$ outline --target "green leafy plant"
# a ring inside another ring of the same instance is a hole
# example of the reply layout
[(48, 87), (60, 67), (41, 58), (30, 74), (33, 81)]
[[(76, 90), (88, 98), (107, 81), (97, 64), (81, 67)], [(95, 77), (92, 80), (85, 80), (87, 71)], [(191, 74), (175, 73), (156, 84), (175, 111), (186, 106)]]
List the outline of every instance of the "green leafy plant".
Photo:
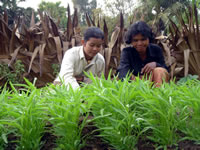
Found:
[(199, 144), (200, 142), (200, 132), (199, 128), (200, 120), (200, 98), (199, 94), (200, 90), (200, 81), (198, 80), (188, 80), (188, 81), (181, 85), (179, 88), (178, 92), (179, 98), (181, 101), (182, 102), (178, 105), (182, 105), (183, 108), (186, 108), (184, 112), (185, 118), (185, 119), (181, 121), (179, 125), (179, 129), (184, 135), (182, 138), (182, 140), (186, 140), (185, 139), (194, 141)]
[(52, 64), (53, 74), (53, 75), (57, 76), (55, 75), (58, 75), (60, 68), (60, 64)]
[(2, 78), (6, 77), (6, 76), (10, 71), (8, 67), (8, 65), (2, 63), (1, 65), (0, 63), (0, 77)]
[(84, 145), (84, 139), (82, 139), (81, 134), (82, 130), (86, 123), (86, 119), (85, 119), (81, 122), (79, 120), (80, 116), (85, 115), (85, 118), (87, 118), (88, 114), (88, 109), (86, 104), (82, 102), (83, 95), (83, 90), (79, 91), (80, 90), (74, 91), (71, 87), (68, 91), (65, 85), (60, 86), (56, 86), (52, 85), (47, 88), (46, 101), (48, 104), (49, 121), (53, 126), (51, 130), (52, 134), (54, 134), (57, 138), (57, 149), (67, 149), (72, 150), (77, 149), (77, 150), (83, 147)]
[(32, 83), (25, 79), (27, 84), (27, 85), (20, 84), (17, 86), (24, 87), (24, 89), (20, 90), (16, 90), (14, 86), (10, 83), (12, 89), (12, 93), (9, 96), (9, 101), (7, 101), (7, 105), (8, 105), (6, 112), (8, 113), (7, 118), (2, 121), (3, 123), (13, 130), (14, 133), (17, 138), (18, 145), (17, 149), (40, 149), (42, 144), (41, 141), (41, 137), (43, 136), (46, 119), (45, 106), (40, 96), (41, 95), (40, 90), (35, 87)]
[[(178, 98), (176, 94), (176, 96), (174, 96), (174, 90), (176, 89), (176, 85), (174, 83), (168, 84), (164, 83), (161, 88), (154, 88), (148, 92), (148, 91), (145, 90), (141, 95), (144, 100), (141, 105), (140, 108), (144, 112), (145, 128), (147, 128), (148, 129), (147, 138), (159, 145), (155, 147), (167, 149), (168, 146), (171, 146), (176, 145), (179, 140), (179, 136), (177, 133), (180, 120), (184, 118), (180, 114), (178, 117), (177, 112), (177, 102)], [(183, 109), (180, 111), (184, 111)]]
[(178, 85), (179, 83), (179, 85), (188, 81), (189, 80), (197, 80), (199, 78), (198, 75), (192, 75), (191, 74), (187, 75), (187, 76), (180, 79), (177, 83)]
[(0, 64), (0, 76), (1, 78), (5, 78), (6, 80), (6, 81), (14, 83), (21, 83), (23, 80), (23, 73), (25, 73), (25, 68), (21, 60), (17, 60), (14, 65), (14, 70), (11, 70), (8, 66), (7, 64)]
[(1, 92), (0, 97), (0, 150), (3, 150), (6, 144), (8, 143), (7, 136), (9, 133), (8, 127), (7, 129), (6, 127), (2, 122), (3, 119), (7, 118), (8, 114), (7, 116), (6, 106), (7, 108), (6, 102), (8, 98), (9, 92), (10, 91), (6, 90), (6, 85), (5, 85)]
[(142, 123), (144, 123), (143, 118), (143, 114), (139, 113), (137, 106), (140, 100), (137, 97), (140, 91), (145, 89), (145, 88), (149, 89), (151, 84), (147, 81), (140, 81), (137, 77), (137, 81), (133, 84), (129, 83), (129, 78), (125, 79), (123, 82), (116, 79), (110, 80), (110, 75), (107, 80), (102, 77), (101, 79), (93, 77), (91, 74), (90, 76), (93, 82), (92, 84), (87, 86), (87, 91), (88, 89), (87, 95), (89, 95), (87, 99), (88, 102), (93, 101), (92, 107), (92, 113), (94, 117), (93, 121), (98, 128), (99, 128), (100, 134), (99, 136), (103, 137), (105, 141), (109, 143), (113, 147), (118, 150), (129, 149), (135, 149), (139, 136), (144, 132)]

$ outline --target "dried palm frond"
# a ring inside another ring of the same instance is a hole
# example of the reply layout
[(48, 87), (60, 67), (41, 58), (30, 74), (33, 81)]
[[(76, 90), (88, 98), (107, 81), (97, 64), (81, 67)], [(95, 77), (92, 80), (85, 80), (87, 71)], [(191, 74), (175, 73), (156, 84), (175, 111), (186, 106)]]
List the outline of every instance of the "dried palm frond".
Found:
[[(40, 16), (40, 22), (34, 23), (33, 19), (31, 20), (30, 27), (26, 27), (25, 24), (21, 24), (19, 31), (20, 37), (19, 39), (16, 35), (16, 31), (19, 25), (19, 20), (15, 27), (11, 30), (8, 26), (6, 22), (6, 14), (0, 18), (0, 61), (8, 65), (12, 69), (15, 61), (20, 59), (25, 67), (25, 72), (22, 76), (27, 78), (31, 81), (36, 77), (38, 78), (35, 86), (43, 86), (48, 83), (54, 81), (55, 77), (52, 66), (54, 64), (60, 64), (62, 60), (64, 52), (68, 49), (80, 43), (80, 33), (78, 25), (78, 20), (77, 15), (74, 15), (74, 21), (73, 25), (71, 19), (70, 10), (68, 6), (68, 20), (67, 31), (65, 35), (63, 32), (58, 29), (56, 24), (52, 18), (45, 13), (38, 11)], [(3, 85), (3, 77), (0, 77), (0, 84)]]
[(169, 30), (171, 34), (171, 38), (170, 42), (173, 48), (173, 52), (175, 57), (177, 58), (177, 62), (184, 64), (184, 76), (187, 76), (188, 74), (197, 75), (200, 77), (200, 49), (199, 42), (200, 44), (199, 33), (199, 29), (198, 18), (197, 9), (195, 5), (194, 8), (190, 7), (188, 8), (188, 12), (185, 12), (188, 19), (185, 22), (181, 15), (177, 16), (177, 18), (182, 27), (183, 28), (179, 28), (171, 19), (170, 22)]
[(120, 18), (119, 23), (120, 21), (120, 26), (116, 26), (116, 27), (113, 33), (112, 32), (111, 40), (109, 44), (109, 51), (107, 53), (107, 59), (108, 59), (106, 64), (107, 68), (106, 77), (108, 74), (110, 69), (112, 69), (112, 73), (110, 74), (115, 75), (116, 73), (117, 67), (119, 66), (120, 58), (123, 42), (124, 28), (124, 24), (123, 15), (124, 14), (120, 13)]

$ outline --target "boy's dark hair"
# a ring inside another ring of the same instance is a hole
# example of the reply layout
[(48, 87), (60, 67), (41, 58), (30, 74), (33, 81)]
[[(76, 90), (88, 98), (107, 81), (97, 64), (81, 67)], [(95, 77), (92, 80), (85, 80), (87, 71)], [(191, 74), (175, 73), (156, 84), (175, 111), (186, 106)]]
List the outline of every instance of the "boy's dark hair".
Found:
[(125, 35), (125, 41), (128, 45), (129, 44), (132, 42), (133, 35), (134, 36), (138, 34), (142, 34), (144, 37), (149, 39), (150, 43), (152, 43), (154, 39), (154, 35), (151, 28), (144, 22), (143, 21), (139, 21), (131, 25)]
[(102, 30), (100, 28), (96, 27), (91, 27), (87, 28), (84, 34), (84, 41), (86, 42), (91, 38), (95, 38), (102, 39), (103, 41), (104, 37), (104, 34)]

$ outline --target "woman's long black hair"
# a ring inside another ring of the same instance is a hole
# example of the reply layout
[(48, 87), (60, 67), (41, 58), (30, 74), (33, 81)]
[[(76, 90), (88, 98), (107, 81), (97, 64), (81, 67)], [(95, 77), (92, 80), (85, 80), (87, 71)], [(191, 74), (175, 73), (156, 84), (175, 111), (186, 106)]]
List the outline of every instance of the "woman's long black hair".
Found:
[(132, 41), (132, 39), (135, 35), (140, 34), (141, 34), (145, 37), (149, 39), (149, 40), (151, 44), (154, 40), (154, 35), (151, 28), (143, 21), (139, 21), (131, 25), (125, 35), (125, 42), (126, 44), (130, 44)]

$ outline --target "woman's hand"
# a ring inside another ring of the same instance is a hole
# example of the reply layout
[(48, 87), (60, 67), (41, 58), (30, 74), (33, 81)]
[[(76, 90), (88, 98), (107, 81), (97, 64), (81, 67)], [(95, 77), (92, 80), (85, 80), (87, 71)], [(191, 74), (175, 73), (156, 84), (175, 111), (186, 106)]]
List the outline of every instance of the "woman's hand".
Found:
[(151, 62), (147, 64), (142, 68), (141, 73), (144, 74), (149, 74), (155, 67), (156, 69), (156, 62)]

